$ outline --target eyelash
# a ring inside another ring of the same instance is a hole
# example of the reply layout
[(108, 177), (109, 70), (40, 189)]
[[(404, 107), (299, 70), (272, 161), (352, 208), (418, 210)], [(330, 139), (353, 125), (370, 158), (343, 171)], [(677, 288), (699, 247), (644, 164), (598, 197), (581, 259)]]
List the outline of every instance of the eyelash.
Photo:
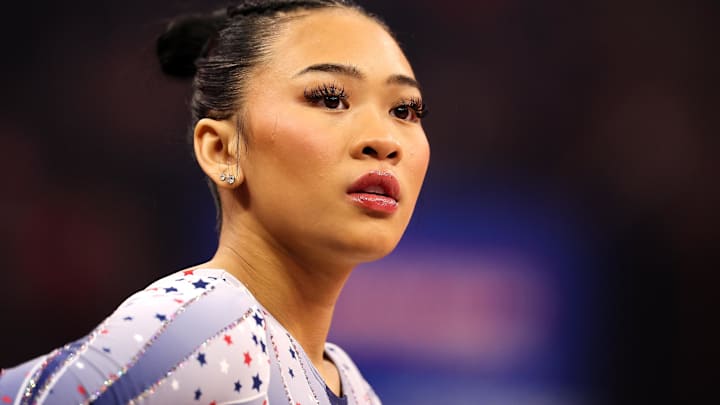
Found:
[(329, 84), (321, 84), (314, 88), (308, 89), (306, 88), (304, 92), (304, 96), (308, 102), (317, 103), (328, 97), (335, 97), (340, 100), (345, 100), (349, 97), (345, 92), (344, 88), (334, 83)]
[(415, 115), (417, 119), (421, 119), (427, 116), (429, 112), (427, 105), (423, 102), (421, 98), (417, 97), (410, 97), (412, 98), (400, 100), (392, 110), (395, 110), (399, 108), (405, 107), (413, 110)]
[[(343, 87), (335, 83), (325, 83), (312, 88), (306, 88), (303, 93), (306, 100), (312, 104), (318, 104), (322, 102), (330, 100), (336, 107), (342, 104), (346, 110), (348, 106), (346, 101), (349, 97)], [(393, 106), (390, 111), (392, 112), (402, 108), (406, 108), (412, 110), (415, 118), (409, 121), (416, 121), (426, 117), (429, 111), (426, 104), (418, 97), (412, 97), (408, 99), (402, 99)], [(328, 107), (326, 102), (325, 107), (329, 109), (336, 109)], [(406, 120), (404, 117), (398, 117), (399, 119)]]

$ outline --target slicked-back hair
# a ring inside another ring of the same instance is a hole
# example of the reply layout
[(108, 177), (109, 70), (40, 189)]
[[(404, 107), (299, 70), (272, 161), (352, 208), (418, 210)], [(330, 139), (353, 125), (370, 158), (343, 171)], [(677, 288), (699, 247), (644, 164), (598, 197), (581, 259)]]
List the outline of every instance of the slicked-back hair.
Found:
[[(157, 40), (157, 53), (163, 72), (171, 76), (183, 78), (193, 78), (191, 105), (190, 145), (192, 145), (192, 130), (201, 118), (210, 118), (218, 120), (228, 119), (241, 110), (243, 103), (243, 96), (253, 69), (268, 56), (271, 45), (280, 33), (282, 25), (289, 20), (289, 15), (297, 11), (336, 8), (349, 8), (373, 19), (387, 29), (386, 25), (377, 17), (368, 13), (352, 0), (268, 0), (264, 1), (244, 1), (237, 5), (205, 14), (183, 16), (170, 23), (166, 31)], [(208, 178), (208, 184), (215, 201), (217, 213), (217, 232), (222, 228), (222, 206), (215, 183)], [(241, 135), (243, 123), (239, 114), (237, 120), (238, 144), (247, 142), (247, 137)]]

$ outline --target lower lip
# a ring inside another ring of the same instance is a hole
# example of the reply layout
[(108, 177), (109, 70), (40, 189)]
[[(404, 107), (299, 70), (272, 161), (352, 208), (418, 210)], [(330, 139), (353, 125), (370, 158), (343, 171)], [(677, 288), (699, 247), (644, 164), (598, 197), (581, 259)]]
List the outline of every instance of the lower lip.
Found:
[(398, 202), (394, 199), (390, 197), (366, 193), (350, 193), (349, 195), (352, 201), (357, 205), (371, 211), (390, 214), (395, 212), (398, 207)]

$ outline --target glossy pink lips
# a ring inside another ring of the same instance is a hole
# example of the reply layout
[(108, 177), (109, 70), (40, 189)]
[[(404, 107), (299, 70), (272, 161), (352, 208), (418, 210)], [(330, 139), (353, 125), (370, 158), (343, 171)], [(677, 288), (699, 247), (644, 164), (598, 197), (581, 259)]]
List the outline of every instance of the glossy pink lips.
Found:
[(394, 213), (397, 209), (400, 189), (399, 184), (395, 177), (390, 172), (380, 171), (372, 171), (362, 176), (351, 185), (347, 192), (353, 202), (358, 205), (371, 211), (383, 213)]

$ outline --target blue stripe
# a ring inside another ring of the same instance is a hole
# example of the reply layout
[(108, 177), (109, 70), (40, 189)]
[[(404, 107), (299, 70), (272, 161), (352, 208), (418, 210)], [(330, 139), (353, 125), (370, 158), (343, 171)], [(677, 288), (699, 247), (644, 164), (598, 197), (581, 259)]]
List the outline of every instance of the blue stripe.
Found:
[[(267, 394), (269, 404), (286, 403), (287, 399), (284, 386), (283, 385), (283, 378), (281, 372), (282, 365), (279, 360), (277, 351), (273, 343), (272, 346), (269, 350), (271, 353), (272, 359), (270, 367), (270, 379)], [(272, 332), (269, 327), (267, 335), (269, 342), (273, 340)]]
[(226, 327), (241, 318), (249, 308), (247, 296), (231, 288), (216, 288), (205, 296), (191, 304), (172, 321), (164, 332), (159, 335), (153, 343), (130, 369), (103, 392), (93, 403), (97, 405), (110, 405), (120, 403), (127, 403), (140, 395), (154, 384), (164, 378), (168, 372), (181, 361), (191, 355), (200, 345)]
[(35, 380), (35, 385), (31, 387), (25, 387), (26, 389), (30, 388), (30, 396), (23, 399), (22, 404), (30, 404), (35, 403), (37, 396), (48, 382), (54, 375), (65, 363), (68, 358), (75, 355), (80, 348), (88, 341), (89, 337), (87, 336), (68, 344), (59, 350), (56, 354), (51, 356), (47, 365), (40, 370), (40, 374), (33, 377), (31, 381)]
[(25, 380), (29, 372), (39, 363), (45, 361), (45, 356), (42, 356), (19, 365), (11, 369), (6, 369), (0, 378), (0, 396), (7, 395), (14, 399), (23, 393), (25, 388), (22, 384)]

